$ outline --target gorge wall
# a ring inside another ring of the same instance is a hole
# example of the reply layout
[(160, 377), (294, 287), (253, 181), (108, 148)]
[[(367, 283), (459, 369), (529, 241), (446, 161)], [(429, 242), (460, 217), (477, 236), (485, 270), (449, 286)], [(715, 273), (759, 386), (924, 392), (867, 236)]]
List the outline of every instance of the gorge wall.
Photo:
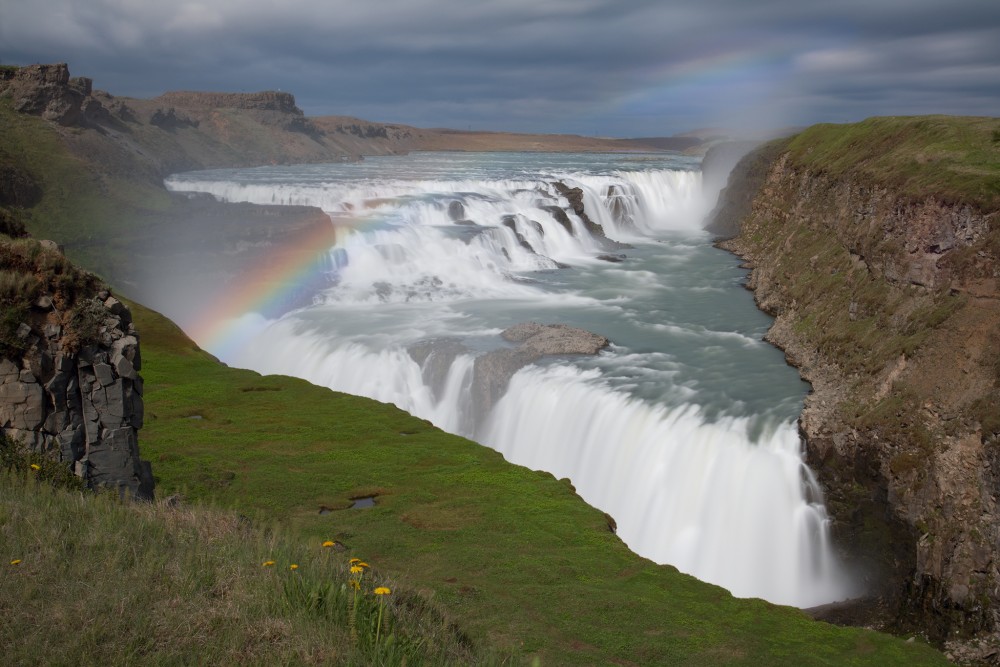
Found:
[(875, 119), (853, 126), (819, 127), (787, 140), (768, 143), (743, 159), (732, 173), (711, 227), (723, 239), (722, 246), (746, 258), (752, 269), (749, 284), (760, 307), (777, 318), (768, 336), (812, 385), (800, 422), (809, 461), (823, 484), (837, 542), (868, 590), (868, 598), (822, 612), (830, 620), (877, 625), (895, 631), (922, 631), (937, 642), (977, 636), (995, 642), (1000, 602), (1000, 507), (1000, 289), (1000, 217), (1000, 147), (989, 139), (1000, 125), (997, 119)]
[(0, 242), (0, 305), (4, 311), (0, 328), (0, 432), (32, 451), (60, 460), (91, 488), (110, 487), (122, 495), (145, 499), (153, 498), (154, 482), (149, 463), (140, 459), (137, 433), (144, 419), (139, 339), (128, 309), (91, 275), (71, 267), (53, 242), (21, 239)]

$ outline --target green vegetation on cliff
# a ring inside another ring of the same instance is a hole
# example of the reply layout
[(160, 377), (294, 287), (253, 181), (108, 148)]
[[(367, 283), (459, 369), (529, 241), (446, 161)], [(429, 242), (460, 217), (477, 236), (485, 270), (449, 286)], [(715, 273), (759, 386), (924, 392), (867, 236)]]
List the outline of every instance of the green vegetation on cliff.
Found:
[(985, 211), (1000, 208), (1000, 141), (1000, 119), (945, 116), (922, 116), (918, 117), (877, 117), (849, 125), (820, 124), (812, 126), (794, 137), (787, 146), (793, 162), (818, 172), (836, 177), (845, 175), (893, 190), (897, 194), (914, 198), (935, 197), (948, 204), (968, 204)]

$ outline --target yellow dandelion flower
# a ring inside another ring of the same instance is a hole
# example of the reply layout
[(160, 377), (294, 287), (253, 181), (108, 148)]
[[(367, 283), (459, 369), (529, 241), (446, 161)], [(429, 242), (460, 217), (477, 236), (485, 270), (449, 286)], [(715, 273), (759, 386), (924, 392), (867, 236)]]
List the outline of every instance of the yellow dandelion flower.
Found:
[(10, 561), (10, 565), (14, 566), (18, 565), (22, 562), (21, 559), (15, 559)]
[(328, 540), (322, 543), (322, 547), (327, 548), (333, 547), (336, 544), (332, 541)]
[(371, 567), (365, 562), (359, 561), (357, 564), (357, 566), (364, 568), (366, 568)]
[(387, 595), (391, 593), (390, 589), (386, 587), (377, 587), (374, 591), (374, 595)]
[(360, 583), (356, 580), (351, 580), (350, 583), (352, 587), (356, 590), (360, 589)]
[(352, 558), (349, 560), (349, 564), (354, 565), (361, 562), (362, 561), (358, 558)]
[(289, 569), (293, 571), (298, 569), (299, 566), (298, 565), (293, 563), (293, 564), (290, 565)]
[(350, 568), (350, 573), (355, 574), (362, 573), (365, 569), (357, 565), (355, 565)]
[(264, 561), (262, 564), (263, 567), (271, 567), (275, 565), (275, 561), (271, 560), (267, 560), (269, 561)]
[(39, 471), (42, 467), (38, 464), (32, 463), (31, 465), (30, 463), (30, 468), (35, 471)]

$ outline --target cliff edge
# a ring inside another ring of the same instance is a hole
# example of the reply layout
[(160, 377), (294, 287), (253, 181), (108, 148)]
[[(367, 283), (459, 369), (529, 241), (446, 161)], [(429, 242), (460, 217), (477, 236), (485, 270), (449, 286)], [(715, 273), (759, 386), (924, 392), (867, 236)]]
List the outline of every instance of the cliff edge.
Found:
[(985, 636), (987, 654), (1000, 646), (996, 633), (1000, 614), (1000, 357), (1000, 122), (1000, 118), (875, 118), (855, 125), (814, 127), (790, 139), (769, 142), (744, 158), (731, 175), (711, 228), (724, 240), (721, 245), (747, 259), (752, 269), (749, 284), (760, 307), (777, 318), (767, 336), (812, 385), (800, 422), (808, 460), (823, 484), (837, 543), (867, 585), (869, 598), (824, 612), (827, 619), (879, 626), (896, 631), (921, 631), (937, 642)]
[(3, 313), (0, 323), (0, 432), (29, 449), (61, 461), (90, 487), (112, 487), (122, 495), (151, 500), (155, 485), (149, 463), (140, 459), (137, 434), (144, 418), (139, 340), (128, 308), (110, 294), (109, 290), (92, 275), (72, 267), (53, 242), (26, 239), (0, 240), (0, 301)]

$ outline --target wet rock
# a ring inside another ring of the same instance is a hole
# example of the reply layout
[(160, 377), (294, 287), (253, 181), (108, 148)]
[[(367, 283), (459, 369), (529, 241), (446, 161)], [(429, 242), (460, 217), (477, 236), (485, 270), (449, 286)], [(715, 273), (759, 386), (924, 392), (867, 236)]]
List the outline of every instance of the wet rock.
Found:
[(597, 259), (613, 263), (618, 263), (623, 262), (626, 258), (626, 254), (603, 254), (597, 256)]
[(572, 223), (564, 209), (558, 206), (552, 205), (542, 205), (538, 207), (548, 212), (553, 218), (557, 222), (571, 235), (575, 235)]
[(479, 419), (485, 416), (506, 390), (510, 379), (518, 370), (544, 356), (557, 355), (594, 355), (610, 343), (607, 338), (579, 328), (558, 324), (541, 324), (529, 322), (515, 325), (503, 331), (500, 336), (506, 341), (519, 344), (514, 348), (505, 348), (493, 351), (477, 357), (474, 363), (472, 392), (474, 412)]
[(454, 200), (449, 203), (448, 210), (448, 215), (451, 220), (455, 222), (465, 219), (465, 208), (463, 202), (456, 200)]
[(583, 190), (579, 188), (571, 188), (559, 180), (552, 185), (558, 193), (567, 199), (571, 208), (583, 224), (587, 231), (605, 247), (609, 249), (617, 249), (632, 248), (629, 244), (620, 243), (607, 238), (603, 227), (591, 219), (586, 212), (583, 199)]
[(444, 390), (448, 374), (456, 358), (461, 355), (470, 353), (468, 348), (458, 340), (446, 338), (440, 338), (417, 342), (407, 348), (409, 354), (420, 366), (424, 381), (433, 391), (435, 398), (440, 398)]
[(521, 247), (534, 254), (534, 249), (526, 239), (516, 228), (516, 219), (512, 216), (504, 216), (501, 222), (502, 226), (508, 228), (513, 232)]

